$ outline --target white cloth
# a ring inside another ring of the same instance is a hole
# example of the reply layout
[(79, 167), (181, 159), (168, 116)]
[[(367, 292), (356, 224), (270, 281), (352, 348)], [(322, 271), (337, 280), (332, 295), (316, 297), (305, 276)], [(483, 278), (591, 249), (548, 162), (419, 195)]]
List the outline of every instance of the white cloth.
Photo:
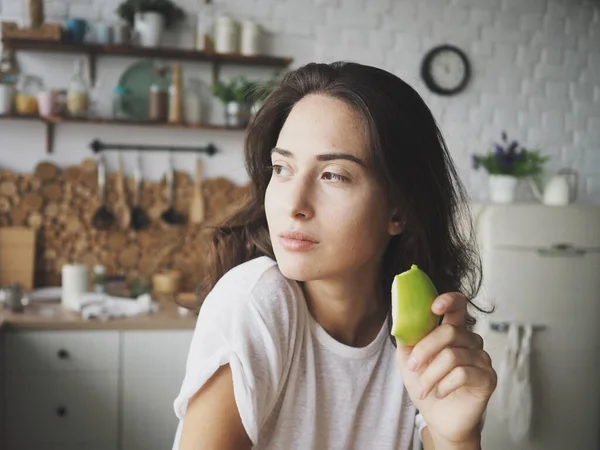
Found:
[(367, 347), (358, 348), (347, 346), (332, 338), (313, 318), (307, 308), (301, 287), (283, 276), (272, 258), (260, 257), (233, 269), (223, 276), (206, 299), (200, 311), (190, 348), (182, 387), (174, 402), (174, 410), (180, 421), (172, 448), (178, 449), (182, 422), (189, 400), (220, 366), (229, 364), (232, 370), (234, 395), (243, 426), (255, 449), (307, 449), (350, 450), (354, 449), (409, 450), (415, 429), (420, 433), (426, 425), (412, 403), (404, 387), (386, 322), (374, 340)]
[(508, 421), (508, 427), (513, 442), (518, 443), (525, 442), (528, 436), (531, 424), (532, 410), (532, 397), (530, 377), (530, 360), (531, 348), (532, 326), (528, 324), (525, 328), (520, 350), (516, 364), (516, 368), (509, 400), (510, 404), (511, 415)]
[(510, 397), (514, 379), (519, 348), (519, 335), (520, 329), (518, 324), (511, 323), (509, 327), (507, 342), (504, 351), (504, 357), (499, 368), (498, 373), (497, 389), (495, 396), (495, 403), (497, 415), (500, 420), (505, 421), (511, 416), (512, 412), (510, 406)]
[(134, 299), (115, 297), (104, 294), (92, 293), (87, 293), (80, 296), (78, 304), (78, 310), (84, 319), (92, 319), (107, 320), (115, 318), (130, 317), (148, 314), (157, 310), (157, 305), (152, 304), (152, 299), (150, 294), (144, 294)]

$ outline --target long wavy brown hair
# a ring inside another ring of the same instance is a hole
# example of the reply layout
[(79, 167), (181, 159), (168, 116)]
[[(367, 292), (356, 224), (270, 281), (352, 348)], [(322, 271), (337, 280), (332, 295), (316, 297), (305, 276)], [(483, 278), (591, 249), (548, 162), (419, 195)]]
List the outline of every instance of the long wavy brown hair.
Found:
[[(280, 131), (293, 106), (305, 96), (311, 94), (326, 95), (343, 101), (359, 113), (364, 120), (369, 146), (368, 151), (370, 166), (376, 173), (391, 201), (402, 211), (405, 225), (402, 234), (392, 237), (381, 264), (382, 292), (389, 292), (394, 276), (416, 264), (429, 275), (439, 292), (460, 291), (470, 300), (471, 305), (481, 312), (487, 312), (471, 301), (480, 289), (482, 273), (465, 190), (433, 115), (416, 91), (395, 75), (374, 67), (348, 62), (336, 62), (331, 64), (310, 63), (286, 74), (280, 83), (268, 97), (249, 125), (245, 140), (245, 162), (250, 181), (249, 195), (242, 207), (213, 232), (211, 250), (206, 266), (206, 276), (199, 292), (201, 301), (226, 272), (238, 265), (260, 256), (274, 257), (264, 206), (265, 192), (271, 177), (271, 151), (276, 145)], [(469, 315), (469, 325), (474, 325), (474, 318)], [(382, 299), (389, 306), (389, 299)]]

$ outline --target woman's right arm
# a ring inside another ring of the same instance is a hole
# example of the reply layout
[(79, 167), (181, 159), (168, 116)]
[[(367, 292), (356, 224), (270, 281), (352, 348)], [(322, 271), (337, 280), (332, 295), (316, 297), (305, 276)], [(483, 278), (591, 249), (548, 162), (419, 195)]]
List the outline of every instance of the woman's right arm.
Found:
[(234, 397), (232, 373), (229, 364), (220, 367), (193, 397), (189, 401), (183, 421), (179, 450), (248, 450), (252, 449), (252, 444), (243, 426)]

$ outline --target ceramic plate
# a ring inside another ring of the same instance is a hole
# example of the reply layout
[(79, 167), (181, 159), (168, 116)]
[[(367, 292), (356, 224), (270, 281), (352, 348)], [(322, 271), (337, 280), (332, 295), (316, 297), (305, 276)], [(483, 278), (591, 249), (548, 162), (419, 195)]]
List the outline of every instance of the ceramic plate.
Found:
[[(168, 89), (169, 80), (169, 72), (168, 67), (161, 62), (152, 60), (145, 60), (134, 63), (124, 71), (119, 80), (118, 84), (126, 88), (127, 96), (124, 105), (125, 112), (134, 120), (144, 121), (148, 119), (148, 100), (150, 87), (156, 82), (160, 84), (163, 89)], [(161, 79), (159, 71), (161, 67), (165, 68), (166, 75)]]

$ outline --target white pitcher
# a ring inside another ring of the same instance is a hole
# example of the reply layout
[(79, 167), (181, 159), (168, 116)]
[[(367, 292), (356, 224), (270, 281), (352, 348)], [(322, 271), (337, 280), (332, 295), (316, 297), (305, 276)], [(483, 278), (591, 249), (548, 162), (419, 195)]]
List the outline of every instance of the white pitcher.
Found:
[(161, 14), (154, 12), (138, 12), (135, 14), (134, 29), (138, 36), (139, 36), (140, 44), (145, 47), (156, 47), (160, 45), (165, 26), (165, 19)]
[(541, 202), (547, 205), (558, 206), (565, 206), (576, 201), (578, 189), (578, 172), (573, 169), (562, 168), (554, 175), (553, 175), (545, 185), (542, 193), (538, 185), (530, 176), (529, 182), (534, 195)]

